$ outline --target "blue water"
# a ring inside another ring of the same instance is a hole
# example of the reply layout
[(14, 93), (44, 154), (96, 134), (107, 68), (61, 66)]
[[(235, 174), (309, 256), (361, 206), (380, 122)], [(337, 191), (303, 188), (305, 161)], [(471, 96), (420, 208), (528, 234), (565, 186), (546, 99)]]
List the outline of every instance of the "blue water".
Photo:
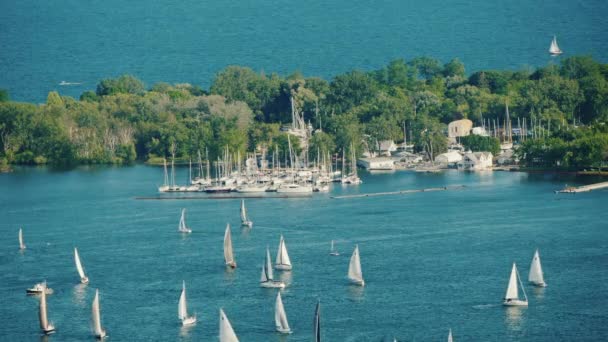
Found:
[[(239, 229), (239, 200), (136, 200), (136, 196), (157, 196), (154, 190), (162, 176), (159, 168), (139, 166), (120, 168), (83, 168), (67, 172), (28, 168), (0, 176), (0, 309), (0, 341), (39, 341), (37, 298), (25, 296), (25, 289), (45, 278), (56, 293), (48, 297), (49, 315), (58, 330), (48, 341), (79, 341), (92, 339), (89, 327), (90, 306), (96, 287), (101, 291), (102, 320), (112, 341), (214, 341), (218, 333), (218, 308), (223, 307), (241, 341), (310, 341), (315, 302), (322, 300), (322, 332), (326, 341), (378, 341), (395, 336), (399, 341), (442, 341), (452, 327), (456, 341), (596, 341), (608, 338), (608, 209), (608, 190), (574, 195), (554, 195), (553, 190), (569, 185), (588, 183), (594, 179), (558, 179), (549, 176), (498, 172), (481, 174), (450, 172), (430, 175), (407, 172), (363, 176), (364, 184), (357, 187), (334, 186), (331, 193), (296, 199), (250, 199), (246, 201), (255, 227), (248, 232)], [(266, 245), (274, 256), (281, 232), (285, 237), (294, 269), (281, 277), (290, 285), (281, 293), (294, 334), (283, 338), (274, 332), (273, 308), (276, 291), (257, 286)], [(517, 262), (521, 274), (526, 278), (532, 254), (539, 247), (548, 287), (540, 290), (526, 285), (530, 307), (506, 309), (501, 306), (512, 262)], [(434, 187), (466, 184), (465, 189), (370, 198), (330, 199), (331, 195)], [(198, 313), (199, 323), (191, 329), (182, 329), (175, 314), (182, 280), (187, 282), (190, 311)], [(357, 242), (360, 248), (366, 288), (350, 287), (345, 278), (351, 251)], [(233, 272), (225, 270), (221, 248), (225, 223), (231, 222), (238, 268)], [(91, 283), (87, 286), (80, 285), (72, 257), (72, 247), (77, 246)], [(187, 208), (192, 235), (182, 236), (176, 232), (181, 207)], [(17, 230), (22, 225), (27, 249), (21, 254), (18, 249)], [(338, 258), (327, 255), (331, 238), (342, 253)], [(180, 170), (179, 178), (185, 178), (185, 170)]]
[[(42, 1), (32, 0), (0, 1), (0, 88), (7, 88), (14, 99), (43, 102), (49, 91), (57, 90), (66, 95), (79, 96), (84, 90), (93, 89), (100, 79), (127, 73), (135, 75), (150, 85), (159, 81), (196, 84), (207, 87), (216, 73), (227, 65), (235, 64), (249, 66), (259, 71), (287, 74), (297, 70), (307, 75), (329, 77), (356, 68), (366, 70), (378, 68), (395, 58), (410, 58), (426, 55), (446, 62), (455, 57), (463, 61), (469, 72), (484, 69), (513, 69), (541, 66), (560, 60), (547, 54), (552, 35), (557, 35), (565, 56), (588, 54), (604, 62), (608, 61), (608, 23), (608, 3), (604, 0), (519, 0), (507, 1), (467, 0), (394, 0), (380, 1), (346, 0), (325, 1), (257, 0), (233, 1), (183, 0), (84, 1), (70, 0)], [(83, 83), (81, 85), (59, 86), (60, 81)]]

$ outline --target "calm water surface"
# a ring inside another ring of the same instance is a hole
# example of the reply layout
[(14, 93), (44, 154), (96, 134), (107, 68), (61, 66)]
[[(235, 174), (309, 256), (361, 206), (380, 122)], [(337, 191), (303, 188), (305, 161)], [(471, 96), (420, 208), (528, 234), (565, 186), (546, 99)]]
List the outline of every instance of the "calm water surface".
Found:
[[(214, 341), (218, 333), (218, 308), (223, 307), (242, 341), (310, 341), (315, 300), (321, 299), (323, 335), (326, 341), (378, 341), (395, 336), (399, 341), (442, 341), (451, 326), (457, 341), (598, 341), (608, 337), (608, 204), (608, 191), (556, 196), (552, 191), (568, 184), (595, 181), (564, 179), (521, 173), (459, 173), (454, 171), (432, 176), (406, 172), (364, 176), (364, 184), (346, 189), (335, 185), (331, 193), (296, 199), (247, 199), (254, 229), (243, 232), (239, 227), (239, 200), (180, 200), (150, 201), (136, 200), (135, 196), (157, 196), (154, 189), (163, 177), (160, 168), (139, 166), (122, 168), (86, 168), (70, 171), (53, 171), (46, 169), (19, 169), (15, 173), (0, 175), (0, 316), (2, 341), (40, 341), (36, 297), (27, 297), (24, 289), (46, 278), (56, 293), (48, 297), (49, 315), (58, 330), (48, 341), (90, 341), (90, 305), (96, 288), (100, 288), (103, 323), (113, 341)], [(290, 285), (281, 293), (294, 334), (284, 337), (274, 333), (273, 307), (276, 291), (258, 287), (259, 274), (267, 244), (274, 256), (281, 232), (285, 237), (294, 268), (280, 277)], [(530, 307), (507, 309), (500, 306), (513, 260), (525, 278), (536, 247), (540, 248), (548, 288), (538, 290), (526, 285)], [(331, 195), (455, 185), (467, 185), (463, 190), (356, 199), (330, 199)], [(177, 302), (183, 279), (187, 282), (190, 311), (198, 313), (199, 323), (190, 329), (182, 329), (177, 319)], [(349, 287), (345, 278), (354, 243), (359, 243), (366, 288)], [(231, 222), (238, 268), (233, 272), (224, 269), (221, 247), (226, 222)], [(88, 286), (79, 285), (71, 251), (77, 246), (91, 282)], [(181, 207), (187, 208), (192, 235), (183, 236), (176, 232)], [(18, 249), (17, 230), (23, 225), (27, 249), (21, 254)], [(338, 258), (328, 256), (331, 238), (342, 253)]]

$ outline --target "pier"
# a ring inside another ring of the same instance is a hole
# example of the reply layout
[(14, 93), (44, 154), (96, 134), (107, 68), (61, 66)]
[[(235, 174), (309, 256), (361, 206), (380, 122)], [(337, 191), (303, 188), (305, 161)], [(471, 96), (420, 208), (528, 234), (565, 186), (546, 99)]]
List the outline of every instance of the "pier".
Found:
[(372, 197), (387, 196), (392, 195), (409, 194), (414, 193), (429, 192), (444, 191), (462, 189), (466, 187), (463, 185), (456, 185), (458, 186), (440, 187), (421, 189), (416, 189), (404, 190), (389, 192), (368, 193), (360, 194), (347, 195), (337, 196), (333, 196), (329, 198), (336, 199), (346, 199), (353, 198)]
[(558, 193), (572, 193), (587, 192), (600, 189), (608, 188), (608, 182), (599, 182), (601, 183), (597, 183), (576, 187), (567, 187), (561, 190), (555, 192)]

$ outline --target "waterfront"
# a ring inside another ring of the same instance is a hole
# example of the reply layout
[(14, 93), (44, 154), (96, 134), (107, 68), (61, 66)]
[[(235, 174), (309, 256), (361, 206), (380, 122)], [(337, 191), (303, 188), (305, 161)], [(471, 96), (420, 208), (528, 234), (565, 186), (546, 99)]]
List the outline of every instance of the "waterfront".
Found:
[[(1, 322), (0, 340), (38, 341), (37, 300), (24, 294), (26, 288), (46, 278), (56, 293), (48, 297), (49, 316), (58, 329), (51, 341), (89, 340), (90, 303), (96, 287), (100, 289), (103, 324), (112, 340), (177, 341), (213, 340), (217, 336), (218, 308), (223, 307), (241, 341), (308, 341), (312, 334), (312, 320), (317, 297), (321, 300), (323, 337), (330, 341), (374, 341), (395, 336), (400, 341), (442, 341), (451, 326), (456, 341), (507, 341), (602, 340), (608, 336), (608, 287), (607, 190), (573, 195), (557, 195), (552, 192), (565, 186), (597, 182), (597, 178), (556, 178), (550, 175), (503, 172), (422, 174), (409, 172), (362, 174), (363, 185), (346, 187), (335, 185), (329, 193), (294, 199), (251, 199), (246, 202), (255, 227), (249, 232), (239, 230), (239, 200), (203, 201), (138, 201), (136, 196), (158, 196), (156, 190), (162, 179), (161, 168), (138, 165), (134, 167), (84, 167), (69, 171), (53, 171), (46, 168), (17, 168), (14, 173), (0, 175), (0, 272)], [(290, 284), (281, 295), (294, 333), (284, 338), (274, 332), (273, 310), (276, 291), (259, 288), (258, 281), (266, 244), (274, 255), (281, 232), (285, 237), (294, 268), (282, 278)], [(521, 275), (526, 279), (532, 254), (539, 247), (548, 287), (537, 291), (526, 284), (530, 306), (523, 309), (505, 309), (501, 305), (512, 261), (517, 262)], [(190, 329), (182, 329), (175, 313), (182, 279), (187, 281), (190, 311), (198, 313), (199, 323)], [(355, 243), (359, 244), (366, 286), (362, 289), (349, 286), (345, 278), (350, 254)], [(464, 189), (366, 198), (334, 199), (330, 196), (450, 186), (465, 185)], [(232, 223), (235, 254), (239, 266), (233, 273), (224, 269), (221, 249), (225, 223)], [(72, 254), (72, 247), (77, 246), (91, 284), (79, 285)], [(183, 236), (176, 232), (181, 207), (187, 208), (192, 235)], [(17, 232), (22, 225), (27, 249), (21, 254), (18, 249)], [(335, 239), (342, 256), (329, 257), (329, 240)], [(186, 169), (180, 169), (178, 179), (185, 179)]]

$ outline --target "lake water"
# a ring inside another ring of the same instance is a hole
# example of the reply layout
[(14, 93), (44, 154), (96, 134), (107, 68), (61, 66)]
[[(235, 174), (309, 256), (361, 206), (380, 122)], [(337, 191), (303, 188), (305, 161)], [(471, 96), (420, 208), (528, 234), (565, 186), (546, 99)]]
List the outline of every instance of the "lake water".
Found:
[[(484, 69), (517, 69), (529, 66), (543, 66), (568, 56), (584, 54), (591, 55), (604, 62), (608, 61), (607, 36), (608, 1), (602, 0), (517, 0), (507, 1), (467, 0), (387, 0), (383, 1), (347, 0), (326, 1), (256, 0), (235, 1), (183, 0), (84, 1), (72, 0), (41, 1), (33, 0), (11, 1), (0, 1), (0, 88), (7, 88), (15, 100), (44, 102), (49, 91), (57, 90), (66, 95), (78, 96), (85, 90), (94, 89), (99, 80), (127, 73), (137, 76), (150, 85), (159, 81), (178, 83), (188, 82), (207, 87), (216, 73), (230, 64), (249, 66), (258, 71), (288, 73), (299, 70), (306, 75), (329, 77), (356, 68), (366, 70), (379, 68), (394, 58), (411, 58), (426, 55), (446, 62), (457, 57), (465, 63), (468, 72)], [(552, 58), (547, 52), (552, 35), (557, 35), (564, 57)], [(59, 87), (61, 81), (83, 84)]]
[[(49, 315), (58, 330), (48, 341), (79, 341), (92, 339), (89, 324), (91, 303), (96, 287), (100, 290), (103, 323), (112, 341), (215, 341), (218, 333), (218, 309), (223, 307), (241, 341), (311, 341), (315, 301), (320, 298), (322, 309), (322, 333), (325, 341), (379, 341), (395, 337), (400, 341), (443, 341), (451, 326), (456, 341), (600, 341), (608, 337), (608, 190), (574, 195), (556, 195), (552, 191), (570, 185), (597, 181), (508, 172), (420, 174), (405, 172), (363, 176), (364, 184), (354, 187), (334, 186), (330, 193), (291, 199), (247, 199), (247, 205), (255, 226), (249, 232), (239, 229), (239, 200), (137, 200), (137, 196), (158, 196), (154, 188), (163, 180), (160, 167), (137, 166), (124, 168), (96, 167), (67, 171), (27, 168), (0, 175), (0, 309), (0, 341), (40, 341), (36, 298), (25, 296), (25, 289), (45, 279), (56, 292), (48, 298)], [(294, 268), (280, 277), (290, 285), (281, 293), (293, 334), (285, 337), (274, 332), (273, 306), (277, 290), (261, 289), (258, 282), (267, 244), (275, 255), (280, 233), (284, 234)], [(501, 306), (512, 263), (516, 261), (525, 282), (534, 249), (539, 247), (548, 287), (540, 290), (525, 284), (530, 303), (528, 308), (507, 309)], [(464, 189), (393, 196), (346, 199), (331, 199), (332, 195), (400, 190), (465, 185)], [(187, 283), (190, 312), (197, 312), (199, 323), (190, 329), (182, 329), (177, 319), (177, 303), (183, 279)], [(355, 244), (359, 244), (366, 287), (349, 286), (346, 279), (349, 258)], [(225, 225), (231, 222), (238, 269), (228, 272), (223, 265), (222, 242)], [(72, 255), (73, 247), (77, 246), (91, 284), (80, 286)], [(185, 236), (176, 232), (181, 208), (187, 208), (192, 234)], [(22, 225), (27, 249), (22, 253), (18, 250), (17, 231)], [(336, 258), (328, 255), (331, 238), (342, 254)], [(178, 179), (186, 178), (186, 169), (181, 169)]]

